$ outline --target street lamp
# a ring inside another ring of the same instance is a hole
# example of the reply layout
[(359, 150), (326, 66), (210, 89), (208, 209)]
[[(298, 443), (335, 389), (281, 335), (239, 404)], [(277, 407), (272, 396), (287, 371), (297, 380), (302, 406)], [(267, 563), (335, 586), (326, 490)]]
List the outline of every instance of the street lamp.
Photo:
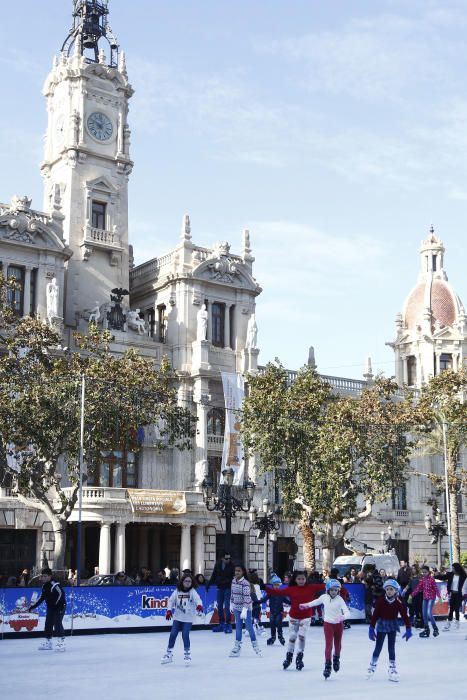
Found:
[(386, 531), (381, 529), (380, 535), (382, 546), (382, 553), (388, 553), (396, 547), (399, 536), (399, 532), (394, 532), (393, 528), (391, 524), (388, 524)]
[(441, 520), (441, 513), (436, 499), (429, 499), (428, 502), (432, 507), (432, 514), (427, 513), (424, 517), (425, 530), (431, 535), (431, 544), (437, 544), (437, 568), (440, 569), (442, 564), (442, 554), (441, 550), (442, 544), (442, 537), (448, 534), (445, 523)]
[(217, 511), (226, 519), (225, 536), (225, 550), (230, 553), (231, 547), (231, 521), (237, 512), (249, 512), (254, 495), (255, 485), (250, 479), (246, 482), (245, 486), (247, 493), (247, 498), (243, 500), (236, 498), (232, 492), (234, 477), (234, 470), (230, 467), (222, 470), (223, 479), (223, 483), (220, 487), (217, 496), (213, 495), (213, 485), (210, 477), (205, 478), (202, 483), (203, 499), (207, 510), (211, 512)]
[(262, 514), (258, 516), (256, 509), (252, 508), (250, 510), (250, 518), (252, 522), (252, 528), (259, 532), (258, 539), (264, 539), (263, 577), (264, 582), (267, 583), (268, 579), (268, 540), (275, 541), (277, 537), (276, 533), (280, 527), (274, 518), (274, 512), (270, 508), (270, 502), (266, 497), (262, 504)]

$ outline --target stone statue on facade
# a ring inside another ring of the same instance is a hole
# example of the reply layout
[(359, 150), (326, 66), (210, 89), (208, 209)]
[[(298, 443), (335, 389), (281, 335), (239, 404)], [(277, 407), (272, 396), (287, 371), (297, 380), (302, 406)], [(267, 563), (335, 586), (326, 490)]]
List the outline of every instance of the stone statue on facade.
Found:
[(96, 325), (101, 321), (102, 317), (100, 310), (100, 306), (98, 301), (96, 301), (96, 306), (91, 309), (89, 316), (88, 323), (93, 323)]
[(58, 310), (58, 306), (59, 288), (55, 277), (53, 277), (51, 281), (47, 284), (46, 289), (47, 314), (47, 318), (50, 320), (59, 317)]
[(247, 328), (246, 344), (246, 348), (251, 349), (257, 349), (257, 334), (258, 330), (256, 322), (255, 314), (253, 313), (250, 317)]
[(202, 340), (206, 340), (207, 336), (208, 314), (207, 309), (205, 304), (203, 304), (197, 314), (197, 339), (198, 341)]
[(145, 334), (146, 328), (145, 320), (139, 316), (140, 308), (135, 310), (129, 310), (127, 314), (127, 324), (129, 328), (138, 332), (138, 334), (143, 335)]

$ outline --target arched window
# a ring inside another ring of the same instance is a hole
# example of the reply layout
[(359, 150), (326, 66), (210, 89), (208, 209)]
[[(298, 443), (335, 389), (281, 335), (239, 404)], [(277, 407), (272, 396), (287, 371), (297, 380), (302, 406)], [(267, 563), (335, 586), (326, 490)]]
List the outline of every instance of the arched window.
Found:
[(225, 414), (223, 409), (216, 408), (212, 408), (208, 413), (207, 433), (210, 435), (224, 435), (225, 427)]

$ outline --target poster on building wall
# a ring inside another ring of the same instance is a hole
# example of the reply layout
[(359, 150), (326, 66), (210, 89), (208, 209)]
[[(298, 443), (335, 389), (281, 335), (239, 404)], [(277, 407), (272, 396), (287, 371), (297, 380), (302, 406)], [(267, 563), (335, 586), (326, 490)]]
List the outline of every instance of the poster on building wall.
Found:
[(185, 514), (187, 509), (185, 496), (184, 492), (163, 490), (143, 489), (127, 489), (132, 510), (135, 515), (180, 515)]
[(244, 397), (244, 380), (243, 376), (237, 373), (229, 373), (221, 372), (224, 396), (225, 408), (225, 430), (221, 471), (221, 484), (223, 480), (222, 475), (223, 470), (230, 467), (234, 470), (234, 485), (243, 486), (244, 478), (244, 453), (242, 444), (240, 438), (240, 424), (238, 420), (237, 411), (241, 408)]

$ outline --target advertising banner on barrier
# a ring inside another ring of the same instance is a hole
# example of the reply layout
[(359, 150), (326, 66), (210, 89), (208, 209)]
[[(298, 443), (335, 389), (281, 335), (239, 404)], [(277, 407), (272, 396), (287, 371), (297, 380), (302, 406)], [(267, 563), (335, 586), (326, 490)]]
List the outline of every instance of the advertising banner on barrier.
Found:
[[(170, 628), (171, 624), (165, 618), (169, 598), (175, 586), (131, 586), (125, 587), (113, 586), (91, 587), (84, 586), (79, 588), (65, 587), (67, 603), (64, 621), (65, 630), (99, 630), (162, 627)], [(24, 632), (43, 631), (46, 609), (43, 604), (32, 612), (28, 612), (28, 607), (36, 601), (40, 595), (40, 588), (6, 588), (0, 590), (0, 631), (3, 635)], [(211, 587), (208, 591), (202, 586), (198, 591), (203, 603), (204, 613), (194, 622), (195, 626), (213, 624), (218, 622), (216, 598), (218, 589)], [(351, 613), (350, 620), (361, 620), (365, 619), (364, 588), (362, 584), (346, 584), (345, 588), (348, 594), (348, 604)], [(445, 582), (438, 582), (439, 598), (434, 609), (436, 615), (447, 615), (447, 587)], [(269, 608), (267, 602), (262, 604), (262, 622), (269, 622)], [(313, 593), (317, 596), (323, 592), (323, 584), (317, 584)], [(316, 608), (316, 617), (320, 617), (320, 610)]]

